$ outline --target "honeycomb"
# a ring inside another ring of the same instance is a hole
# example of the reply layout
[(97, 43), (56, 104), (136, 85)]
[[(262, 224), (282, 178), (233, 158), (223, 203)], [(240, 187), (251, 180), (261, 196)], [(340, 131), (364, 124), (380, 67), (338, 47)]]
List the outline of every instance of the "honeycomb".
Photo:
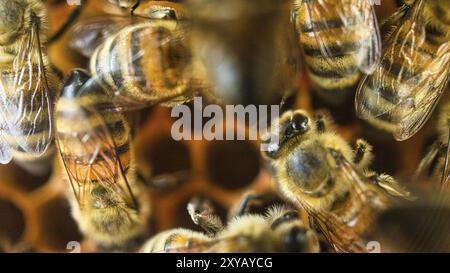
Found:
[[(260, 157), (258, 143), (250, 141), (174, 141), (170, 135), (171, 126), (174, 121), (170, 116), (170, 109), (157, 106), (135, 113), (130, 113), (140, 125), (136, 133), (135, 143), (137, 154), (137, 162), (144, 177), (177, 173), (181, 176), (175, 183), (168, 186), (147, 182), (148, 195), (151, 197), (153, 209), (151, 228), (152, 233), (175, 227), (184, 227), (199, 230), (189, 219), (186, 209), (187, 202), (194, 196), (205, 196), (212, 200), (223, 217), (247, 192), (270, 193), (275, 191), (271, 178)], [(36, 177), (27, 173), (14, 163), (0, 166), (0, 251), (68, 252), (67, 243), (73, 241), (81, 242), (82, 251), (98, 251), (93, 243), (84, 239), (70, 213), (70, 208), (65, 196), (69, 191), (59, 159), (55, 157), (53, 171), (44, 177)], [(359, 121), (353, 119), (339, 127), (339, 132), (349, 141), (353, 142), (359, 137), (363, 137), (373, 144), (376, 157), (373, 169), (402, 177), (414, 171), (423, 153), (423, 149), (433, 135), (432, 124), (427, 125), (416, 137), (404, 142), (396, 142), (390, 137), (378, 132)], [(49, 48), (49, 54), (53, 64), (67, 74), (72, 68), (85, 66), (87, 60), (67, 48), (67, 34), (62, 39)], [(62, 1), (48, 1), (49, 3), (51, 30), (57, 29), (71, 9)], [(311, 95), (309, 81), (305, 75), (301, 75), (299, 93), (294, 105), (308, 110), (313, 110), (314, 99)], [(376, 7), (380, 18), (384, 18), (394, 11), (395, 1), (382, 0), (382, 5)], [(90, 16), (99, 12), (98, 1), (89, 1), (88, 6), (82, 16)], [(117, 13), (123, 12), (113, 8), (108, 12)]]

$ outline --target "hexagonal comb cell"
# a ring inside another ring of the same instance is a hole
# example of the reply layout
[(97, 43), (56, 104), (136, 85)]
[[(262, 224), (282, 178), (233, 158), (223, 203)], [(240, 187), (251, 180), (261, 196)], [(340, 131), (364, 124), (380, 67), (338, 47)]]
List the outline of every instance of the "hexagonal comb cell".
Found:
[(149, 186), (158, 190), (166, 191), (173, 189), (186, 180), (190, 174), (192, 166), (189, 149), (184, 142), (179, 142), (174, 140), (168, 135), (161, 135), (141, 146), (138, 152), (140, 159), (138, 168), (139, 172), (143, 179)]
[(208, 177), (211, 182), (226, 189), (235, 190), (249, 186), (255, 179), (260, 171), (261, 165), (259, 151), (255, 144), (249, 141), (215, 141), (209, 143), (208, 146), (205, 157), (207, 169)]
[[(168, 228), (185, 227), (200, 230), (192, 222), (186, 209), (187, 204), (193, 196), (203, 196), (211, 200), (219, 214), (225, 220), (230, 211), (242, 200), (244, 194), (252, 191), (264, 193), (274, 189), (272, 179), (268, 174), (261, 159), (257, 142), (245, 141), (174, 141), (170, 133), (174, 119), (170, 117), (170, 109), (156, 106), (139, 111), (137, 121), (132, 123), (136, 130), (134, 146), (137, 158), (137, 169), (142, 179), (147, 183), (148, 194), (152, 199), (154, 233)], [(30, 244), (30, 249), (43, 252), (54, 251), (68, 251), (67, 244), (72, 241), (79, 241), (84, 249), (96, 251), (89, 241), (84, 240), (78, 229), (76, 221), (72, 218), (68, 203), (60, 190), (66, 188), (67, 194), (72, 190), (58, 178), (47, 184), (48, 176), (38, 177), (27, 174), (23, 169), (15, 164), (0, 165), (0, 251), (11, 251), (2, 241), (12, 246), (23, 241)], [(70, 54), (67, 45), (67, 36), (50, 47), (49, 52), (51, 61), (67, 75), (71, 69), (81, 66), (79, 56)], [(424, 130), (424, 134), (417, 135), (415, 144), (395, 144), (398, 152), (405, 155), (404, 159), (396, 161), (391, 168), (381, 164), (380, 169), (384, 171), (401, 169), (416, 165), (422, 148), (421, 140), (429, 134)], [(308, 110), (314, 109), (311, 97), (310, 84), (305, 75), (300, 75), (300, 91), (294, 102), (286, 103), (287, 108), (300, 106)], [(358, 137), (362, 137), (366, 130), (363, 125), (357, 123), (339, 128), (349, 141), (353, 141)], [(69, 14), (69, 8), (61, 4), (49, 13), (53, 30), (62, 23), (65, 14)], [(382, 163), (385, 157), (392, 154), (392, 146), (380, 144), (375, 146), (379, 159), (374, 163)], [(393, 10), (393, 1), (383, 1), (383, 5), (376, 8), (386, 17)], [(269, 198), (268, 204), (278, 204), (283, 201), (273, 196)], [(264, 210), (257, 205), (249, 210), (259, 214)], [(60, 165), (55, 165), (55, 173), (62, 171)], [(86, 1), (99, 6), (101, 1)], [(15, 196), (12, 202), (4, 196)], [(204, 98), (203, 105), (209, 103)], [(92, 16), (96, 11), (89, 11)], [(158, 182), (156, 187), (152, 182)], [(16, 203), (16, 197), (21, 201)], [(193, 109), (192, 103), (188, 106)]]

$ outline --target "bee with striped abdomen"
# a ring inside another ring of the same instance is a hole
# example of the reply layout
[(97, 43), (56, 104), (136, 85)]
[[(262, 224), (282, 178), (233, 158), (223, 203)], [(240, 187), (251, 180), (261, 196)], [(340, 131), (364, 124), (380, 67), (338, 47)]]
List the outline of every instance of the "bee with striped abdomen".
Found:
[(142, 21), (143, 18), (148, 19), (163, 19), (183, 21), (187, 18), (187, 11), (181, 4), (170, 1), (146, 1), (140, 5), (134, 12), (135, 16), (131, 18), (126, 16), (122, 16), (109, 14), (85, 18), (78, 21), (70, 31), (69, 46), (86, 58), (90, 58), (97, 47), (109, 37), (114, 35), (123, 28)]
[(383, 28), (391, 30), (387, 36), (381, 62), (373, 74), (366, 77), (362, 80), (358, 89), (356, 99), (356, 109), (359, 116), (375, 126), (393, 134), (396, 140), (402, 141), (408, 139), (418, 132), (430, 117), (446, 88), (449, 79), (450, 71), (450, 2), (434, 0), (410, 0), (395, 14), (385, 22)]
[(96, 49), (91, 58), (90, 68), (95, 80), (104, 85), (106, 90), (110, 90), (112, 96), (115, 100), (116, 105), (123, 109), (138, 108), (158, 103), (171, 106), (191, 100), (195, 93), (206, 89), (204, 80), (198, 78), (186, 39), (186, 26), (177, 21), (171, 20), (152, 20), (125, 27), (114, 36), (109, 38)]
[[(188, 205), (188, 211), (193, 221), (205, 230), (209, 234), (182, 229), (175, 229), (162, 232), (149, 240), (140, 251), (143, 252), (208, 252), (231, 253), (254, 252), (285, 252), (298, 253), (319, 252), (320, 248), (318, 238), (315, 232), (303, 223), (297, 211), (283, 206), (274, 206), (265, 211), (267, 215), (249, 214), (236, 215), (224, 226), (208, 202), (200, 202), (196, 197)], [(239, 212), (247, 211), (247, 207), (255, 196), (247, 195), (241, 202)]]
[(307, 71), (311, 79), (316, 93), (327, 103), (333, 105), (341, 105), (353, 98), (358, 83), (364, 73), (371, 74), (381, 55), (381, 44), (376, 15), (371, 0), (344, 0), (340, 1), (330, 0), (296, 0), (294, 4), (293, 19), (299, 38)]
[(283, 196), (306, 211), (317, 229), (319, 229), (336, 251), (353, 252), (366, 251), (364, 240), (370, 229), (376, 214), (388, 207), (394, 197), (409, 198), (409, 193), (402, 189), (390, 175), (378, 174), (367, 170), (372, 158), (371, 146), (361, 139), (356, 141), (356, 150), (352, 149), (346, 141), (332, 131), (331, 119), (322, 114), (314, 116), (302, 110), (284, 112), (279, 121), (274, 122), (271, 129), (272, 139), (279, 139), (279, 143), (268, 143), (268, 149), (262, 154), (275, 169), (275, 179), (278, 189)]
[(13, 159), (31, 171), (41, 173), (40, 165), (50, 161), (48, 157), (52, 154), (53, 135), (52, 120), (53, 104), (60, 87), (60, 77), (49, 63), (45, 50), (47, 26), (47, 11), (42, 1), (32, 0), (0, 0), (0, 119), (0, 163), (5, 164)]
[(130, 137), (130, 128), (121, 112), (111, 111), (106, 111), (114, 108), (108, 95), (104, 93), (100, 86), (96, 89), (90, 88), (88, 92), (84, 93), (82, 87), (90, 77), (87, 73), (81, 70), (74, 70), (66, 83), (63, 93), (56, 106), (55, 114), (56, 132), (56, 139), (61, 156), (73, 193), (71, 200), (73, 215), (85, 235), (101, 246), (110, 248), (126, 246), (146, 233), (148, 220), (150, 212), (150, 203), (141, 184), (137, 184), (134, 162), (134, 155)]

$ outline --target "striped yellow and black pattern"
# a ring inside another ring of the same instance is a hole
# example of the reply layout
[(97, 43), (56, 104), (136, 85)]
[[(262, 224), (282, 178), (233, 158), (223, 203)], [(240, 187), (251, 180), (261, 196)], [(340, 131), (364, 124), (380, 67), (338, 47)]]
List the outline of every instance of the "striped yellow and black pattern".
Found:
[(91, 59), (91, 72), (106, 86), (108, 90), (112, 90), (117, 106), (127, 108), (140, 107), (162, 102), (170, 105), (184, 102), (190, 99), (189, 89), (190, 69), (190, 56), (180, 24), (171, 20), (153, 20), (153, 21), (141, 23), (124, 28), (120, 32), (108, 39), (96, 49)]
[(362, 81), (357, 94), (356, 103), (358, 115), (372, 124), (393, 134), (397, 140), (404, 140), (414, 135), (426, 122), (435, 108), (441, 96), (445, 91), (450, 71), (450, 1), (417, 0), (404, 7), (401, 14), (396, 14), (397, 21), (391, 22), (393, 30), (389, 35), (383, 51), (383, 56), (379, 66), (372, 75), (368, 76)]
[(365, 62), (369, 62), (368, 58), (376, 58), (378, 31), (371, 4), (361, 4), (362, 11), (355, 12), (352, 8), (358, 1), (346, 0), (337, 1), (333, 0), (320, 1), (316, 0), (296, 0), (295, 4), (294, 21), (299, 37), (308, 74), (312, 80), (313, 86), (318, 96), (330, 105), (342, 105), (349, 101), (356, 90), (358, 82), (361, 78)]
[(52, 155), (53, 149), (52, 115), (54, 100), (59, 89), (61, 81), (60, 77), (51, 66), (46, 55), (44, 45), (46, 41), (47, 23), (47, 11), (42, 1), (32, 0), (1, 0), (0, 5), (0, 99), (0, 103), (2, 108), (0, 122), (0, 134), (8, 147), (10, 156), (15, 159), (18, 163), (30, 171), (38, 174), (48, 167), (45, 163), (51, 161), (47, 158)]
[(85, 89), (81, 88), (91, 78), (87, 73), (81, 70), (75, 70), (67, 82), (63, 93), (56, 106), (55, 114), (56, 124), (56, 138), (61, 155), (74, 195), (72, 202), (74, 216), (77, 220), (82, 231), (99, 245), (111, 247), (126, 243), (145, 232), (150, 208), (147, 197), (143, 195), (139, 184), (135, 183), (134, 156), (132, 150), (130, 135), (130, 128), (122, 113), (110, 110), (114, 108), (109, 97), (101, 87)]

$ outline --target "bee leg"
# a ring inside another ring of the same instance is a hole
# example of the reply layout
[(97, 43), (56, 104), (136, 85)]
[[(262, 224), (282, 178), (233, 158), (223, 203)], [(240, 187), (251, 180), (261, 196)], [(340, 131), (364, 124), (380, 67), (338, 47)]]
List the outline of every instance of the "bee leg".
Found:
[(411, 196), (410, 192), (405, 189), (399, 185), (396, 179), (389, 175), (385, 174), (380, 174), (373, 172), (368, 172), (367, 176), (374, 184), (382, 189), (392, 196), (399, 197), (403, 198), (407, 200), (413, 200), (416, 198), (412, 196)]
[(242, 216), (248, 213), (249, 211), (250, 206), (256, 202), (261, 201), (262, 197), (258, 195), (254, 194), (247, 194), (240, 203), (238, 209), (236, 213), (236, 216)]
[(219, 216), (215, 212), (210, 201), (209, 200), (197, 197), (195, 197), (187, 204), (187, 209), (190, 216), (194, 223), (202, 228), (211, 236), (213, 236), (224, 228), (221, 220)]
[(355, 164), (362, 168), (365, 168), (370, 165), (371, 162), (373, 158), (372, 150), (372, 146), (362, 139), (358, 139), (356, 142), (356, 146), (355, 151), (356, 149), (355, 156), (353, 162)]
[(141, 3), (141, 0), (137, 0), (135, 4), (132, 6), (130, 11), (132, 16), (133, 14), (134, 16), (134, 11), (138, 8)]
[(314, 119), (315, 117), (317, 131), (320, 133), (323, 133), (329, 130), (332, 126), (333, 122), (330, 117), (329, 114), (323, 111), (317, 111), (315, 114)]

